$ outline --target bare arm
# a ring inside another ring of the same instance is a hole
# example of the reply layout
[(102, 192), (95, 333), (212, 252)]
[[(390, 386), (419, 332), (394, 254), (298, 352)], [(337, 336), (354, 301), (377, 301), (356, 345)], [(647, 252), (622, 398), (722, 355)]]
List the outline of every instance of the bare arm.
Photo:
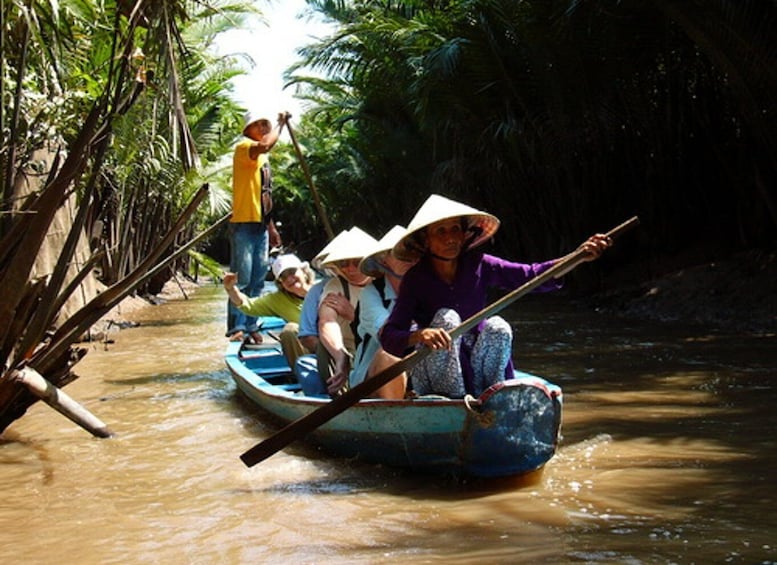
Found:
[(236, 286), (238, 279), (236, 273), (228, 272), (223, 275), (223, 285), (228, 295), (230, 301), (236, 306), (241, 306), (247, 299), (246, 295), (241, 292)]
[(350, 370), (350, 355), (346, 349), (343, 341), (342, 332), (337, 320), (337, 311), (323, 303), (319, 308), (319, 341), (327, 349), (335, 364), (335, 370), (333, 374), (327, 381), (327, 389), (330, 395), (334, 395), (343, 388), (347, 381)]
[[(586, 256), (582, 259), (585, 261), (592, 261), (598, 259), (606, 249), (608, 249), (612, 244), (612, 239), (603, 234), (595, 234), (587, 239), (579, 246), (575, 252), (582, 251), (586, 251)], [(556, 262), (562, 261), (565, 257), (556, 259)]]
[(284, 113), (279, 114), (277, 123), (269, 132), (263, 135), (260, 139), (253, 142), (249, 150), (249, 155), (251, 159), (256, 160), (260, 154), (269, 152), (277, 142), (280, 136), (281, 130), (286, 121), (288, 114)]
[(281, 236), (276, 227), (273, 220), (269, 219), (267, 226), (267, 230), (269, 239), (269, 243), (271, 247), (278, 247), (282, 246), (282, 240)]
[(351, 323), (355, 318), (355, 308), (347, 298), (341, 293), (329, 292), (323, 299), (321, 303), (321, 307), (327, 307), (334, 311), (334, 315), (342, 317)]
[[(612, 245), (612, 239), (603, 234), (595, 234), (582, 243), (575, 251), (563, 257), (558, 258), (554, 260), (554, 265), (568, 258), (572, 255), (580, 251), (586, 252), (582, 259), (584, 261), (592, 261), (598, 259), (604, 251)], [(555, 278), (560, 278), (575, 266), (570, 267), (557, 274)]]

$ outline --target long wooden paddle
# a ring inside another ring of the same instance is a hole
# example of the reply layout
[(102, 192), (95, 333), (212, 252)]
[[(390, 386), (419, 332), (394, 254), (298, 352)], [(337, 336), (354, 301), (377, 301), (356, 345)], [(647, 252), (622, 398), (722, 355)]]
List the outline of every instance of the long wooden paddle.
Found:
[(329, 241), (334, 237), (334, 233), (312, 178), (307, 162), (304, 157), (298, 144), (293, 130), (290, 123), (290, 116), (288, 113), (285, 121), (288, 132), (299, 161), (302, 167), (304, 175), (307, 181), (314, 199), (314, 201)]
[[(372, 377), (355, 386), (313, 412), (294, 421), (239, 456), (246, 466), (251, 467), (266, 459), (292, 442), (308, 434), (362, 399), (367, 397), (430, 354), (432, 350), (422, 346), (399, 361)], [(553, 278), (558, 278), (573, 269), (585, 260), (587, 252), (579, 249), (560, 260), (549, 269), (501, 298), (466, 320), (451, 332), (452, 340), (472, 329), (484, 319), (497, 313), (521, 297)], [(637, 225), (640, 220), (635, 216), (609, 231), (606, 235), (613, 239)]]

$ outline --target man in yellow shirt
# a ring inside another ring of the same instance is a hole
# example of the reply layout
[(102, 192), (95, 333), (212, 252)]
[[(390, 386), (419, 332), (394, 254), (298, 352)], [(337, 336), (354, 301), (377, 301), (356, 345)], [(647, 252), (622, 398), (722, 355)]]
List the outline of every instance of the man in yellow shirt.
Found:
[[(233, 191), (232, 214), (229, 228), (231, 249), (230, 254), (230, 271), (237, 274), (239, 291), (250, 297), (258, 296), (262, 291), (269, 266), (269, 246), (281, 246), (281, 239), (270, 216), (272, 202), (268, 153), (278, 140), (280, 132), (288, 117), (288, 113), (280, 113), (274, 127), (268, 119), (248, 116), (243, 133), (245, 138), (236, 145), (234, 152), (232, 185)], [(257, 330), (256, 317), (246, 315), (228, 301), (227, 336), (233, 340), (251, 339), (259, 342), (261, 338)]]

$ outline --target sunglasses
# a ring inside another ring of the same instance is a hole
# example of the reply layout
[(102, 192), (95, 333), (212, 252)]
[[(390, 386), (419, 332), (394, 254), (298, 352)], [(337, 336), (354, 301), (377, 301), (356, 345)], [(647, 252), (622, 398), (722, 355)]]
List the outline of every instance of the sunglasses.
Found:
[(360, 261), (359, 259), (346, 259), (344, 260), (336, 261), (335, 264), (337, 267), (343, 269), (349, 267), (358, 268)]

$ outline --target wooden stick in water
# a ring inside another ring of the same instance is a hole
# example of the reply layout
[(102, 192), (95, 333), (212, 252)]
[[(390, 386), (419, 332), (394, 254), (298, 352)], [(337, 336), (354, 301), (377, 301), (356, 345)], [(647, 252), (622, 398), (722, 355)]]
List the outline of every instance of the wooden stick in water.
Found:
[(113, 434), (104, 423), (63, 391), (45, 379), (41, 374), (29, 367), (25, 367), (20, 370), (12, 371), (11, 378), (17, 382), (24, 385), (36, 396), (53, 408), (84, 429), (96, 437), (104, 438), (111, 437)]

